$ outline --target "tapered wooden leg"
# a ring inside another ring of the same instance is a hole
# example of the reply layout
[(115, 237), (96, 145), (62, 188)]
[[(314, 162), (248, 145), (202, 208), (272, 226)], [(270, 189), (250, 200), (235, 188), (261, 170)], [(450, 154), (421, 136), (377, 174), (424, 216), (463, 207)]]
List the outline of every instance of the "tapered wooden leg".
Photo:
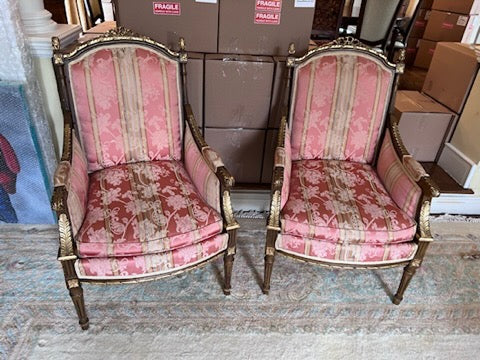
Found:
[(396, 293), (392, 301), (395, 305), (399, 305), (403, 299), (404, 293), (410, 282), (417, 270), (421, 265), (427, 249), (431, 241), (431, 238), (424, 238), (424, 240), (419, 241), (417, 252), (414, 259), (405, 267), (400, 284)]
[(270, 288), (271, 275), (272, 273), (275, 254), (275, 243), (277, 236), (277, 231), (273, 230), (267, 230), (267, 237), (265, 251), (265, 256), (264, 261), (265, 259), (264, 272), (264, 284), (263, 282), (262, 292), (267, 295), (269, 294)]
[(82, 329), (83, 330), (87, 330), (89, 326), (89, 320), (87, 316), (84, 299), (83, 292), (80, 282), (77, 276), (74, 268), (74, 264), (75, 260), (61, 261), (64, 272), (65, 277), (66, 285), (69, 291), (70, 296), (72, 300), (79, 319), (79, 323)]
[(224, 284), (223, 291), (225, 295), (230, 295), (231, 291), (231, 279), (233, 267), (234, 257), (236, 250), (236, 229), (228, 231), (229, 237), (227, 251), (224, 257), (224, 270), (225, 280)]
[(83, 290), (80, 284), (78, 282), (78, 286), (74, 285), (73, 287), (69, 288), (69, 292), (77, 313), (79, 319), (79, 323), (83, 331), (89, 329), (89, 320), (87, 316), (86, 311), (83, 293)]
[(404, 268), (404, 270), (401, 281), (396, 294), (395, 295), (392, 302), (396, 305), (399, 305), (403, 299), (403, 295), (418, 267), (419, 266), (414, 266), (411, 261), (411, 263)]

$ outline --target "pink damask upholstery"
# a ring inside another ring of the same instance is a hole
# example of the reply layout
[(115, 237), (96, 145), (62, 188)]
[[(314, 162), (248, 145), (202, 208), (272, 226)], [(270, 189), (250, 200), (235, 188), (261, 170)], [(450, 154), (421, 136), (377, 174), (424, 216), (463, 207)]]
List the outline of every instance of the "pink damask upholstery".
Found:
[(385, 265), (412, 259), (417, 249), (417, 244), (413, 242), (399, 243), (395, 243), (383, 245), (379, 245), (363, 243), (359, 244), (343, 243), (338, 243), (283, 234), (278, 237), (276, 244), (276, 248), (284, 252), (314, 260), (319, 260), (332, 263), (354, 264), (373, 265), (381, 264)]
[(287, 235), (346, 245), (362, 244), (379, 245), (403, 243), (412, 241), (416, 228), (416, 223), (393, 202), (374, 170), (370, 165), (351, 162), (332, 160), (303, 160), (293, 162), (289, 198), (281, 214), (282, 236)]
[(380, 152), (377, 165), (377, 172), (385, 187), (390, 195), (397, 205), (411, 217), (414, 218), (421, 195), (421, 189), (416, 183), (421, 176), (427, 176), (422, 167), (414, 159), (407, 157), (405, 162), (408, 166), (404, 166), (398, 157), (396, 152), (393, 146), (390, 133), (387, 131), (385, 135), (383, 143)]
[(294, 79), (292, 125), (292, 160), (311, 159), (324, 159), (345, 160), (366, 163), (372, 162), (381, 126), (384, 119), (390, 97), (394, 73), (378, 60), (364, 54), (344, 50), (326, 55), (319, 55), (299, 67)]
[(73, 133), (72, 140), (72, 159), (71, 163), (67, 161), (62, 161), (56, 170), (54, 178), (55, 186), (65, 186), (67, 193), (67, 207), (69, 215), (73, 234), (71, 235), (75, 236), (80, 228), (84, 219), (87, 208), (88, 184), (88, 176), (86, 159), (82, 149), (75, 135)]
[(187, 125), (185, 132), (184, 149), (185, 163), (185, 167), (196, 188), (206, 202), (208, 204), (219, 212), (221, 212), (220, 203), (220, 183), (215, 174), (216, 167), (220, 165), (216, 156), (213, 156), (213, 151), (209, 151), (211, 156), (206, 159), (199, 150), (193, 138), (189, 128)]
[(154, 160), (181, 160), (181, 142), (179, 78), (178, 65), (175, 61), (141, 46), (103, 46), (101, 50), (91, 50), (77, 60), (69, 64), (69, 74), (72, 90), (74, 108), (82, 144), (88, 160), (88, 171), (93, 171), (120, 164)]
[(199, 243), (185, 246), (177, 249), (155, 254), (120, 257), (96, 258), (84, 258), (77, 261), (76, 265), (77, 273), (81, 279), (124, 279), (158, 275), (178, 270), (193, 265), (216, 255), (227, 248), (228, 235), (224, 233), (216, 235)]
[(155, 161), (115, 166), (92, 173), (90, 179), (87, 213), (76, 240), (78, 253), (81, 258), (129, 257), (138, 255), (157, 254), (200, 243), (220, 233), (224, 227), (220, 214), (208, 205), (198, 194), (182, 164), (175, 161)]

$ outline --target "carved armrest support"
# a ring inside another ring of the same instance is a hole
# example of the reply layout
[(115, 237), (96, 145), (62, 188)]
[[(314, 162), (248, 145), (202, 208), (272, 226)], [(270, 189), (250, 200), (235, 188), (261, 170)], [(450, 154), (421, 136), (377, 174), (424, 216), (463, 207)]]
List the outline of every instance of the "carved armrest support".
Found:
[(440, 191), (438, 187), (423, 168), (409, 153), (402, 141), (398, 126), (398, 119), (390, 116), (389, 128), (394, 148), (405, 170), (409, 175), (417, 184), (420, 188), (422, 193), (421, 195), (419, 209), (416, 218), (418, 225), (418, 229), (417, 240), (423, 242), (433, 241), (430, 229), (429, 217), (432, 198), (440, 196)]
[(287, 165), (287, 159), (285, 146), (289, 146), (289, 144), (286, 145), (286, 133), (287, 131), (286, 116), (284, 115), (281, 120), (280, 126), (274, 158), (274, 165), (271, 188), (271, 195), (270, 212), (267, 221), (267, 229), (272, 230), (280, 231), (280, 214), (282, 206), (282, 191), (285, 179), (285, 169)]
[(186, 121), (188, 125), (195, 143), (205, 162), (219, 180), (221, 189), (221, 209), (225, 219), (226, 225), (225, 227), (227, 231), (239, 228), (239, 225), (234, 216), (233, 209), (231, 203), (231, 189), (234, 185), (234, 179), (223, 163), (217, 152), (210, 148), (204, 139), (197, 124), (192, 110), (190, 104), (185, 104), (185, 109)]

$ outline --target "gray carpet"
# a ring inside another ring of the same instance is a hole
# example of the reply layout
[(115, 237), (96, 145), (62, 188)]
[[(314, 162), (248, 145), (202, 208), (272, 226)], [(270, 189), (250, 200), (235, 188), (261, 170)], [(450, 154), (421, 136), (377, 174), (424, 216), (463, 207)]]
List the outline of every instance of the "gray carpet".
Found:
[(456, 221), (450, 222), (434, 221), (432, 225), (436, 240), (432, 245), (423, 266), (416, 274), (400, 307), (392, 305), (389, 298), (396, 289), (402, 272), (400, 268), (378, 271), (331, 270), (297, 262), (281, 256), (276, 259), (272, 280), (272, 290), (269, 296), (262, 295), (259, 285), (263, 275), (263, 257), (264, 235), (262, 219), (242, 219), (234, 270), (232, 295), (226, 298), (221, 291), (223, 268), (221, 260), (195, 271), (171, 278), (142, 284), (106, 286), (84, 285), (91, 327), (87, 332), (81, 332), (65, 286), (60, 266), (55, 260), (57, 246), (54, 229), (47, 227), (18, 229), (12, 226), (3, 226), (0, 237), (0, 358), (65, 359), (208, 359), (220, 357), (235, 359), (371, 359), (452, 359), (476, 359), (480, 350), (480, 223)]

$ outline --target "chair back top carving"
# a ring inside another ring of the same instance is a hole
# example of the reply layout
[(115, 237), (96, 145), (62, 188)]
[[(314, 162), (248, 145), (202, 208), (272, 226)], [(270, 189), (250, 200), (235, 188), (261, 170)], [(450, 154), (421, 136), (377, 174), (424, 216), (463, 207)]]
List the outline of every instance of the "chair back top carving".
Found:
[(180, 63), (186, 61), (186, 54), (173, 52), (162, 45), (144, 37), (140, 37), (120, 29), (62, 52), (57, 49), (55, 62), (63, 64), (63, 69), (67, 91), (76, 128), (87, 158), (89, 172), (116, 165), (141, 161), (181, 159), (181, 148), (183, 119), (182, 82)]
[(289, 117), (292, 133), (292, 160), (311, 159), (329, 159), (353, 161), (363, 163), (372, 163), (375, 157), (396, 82), (397, 67), (380, 54), (354, 40), (339, 40), (311, 51), (301, 58), (295, 59), (290, 57), (287, 62), (293, 69), (293, 78), (290, 92)]

